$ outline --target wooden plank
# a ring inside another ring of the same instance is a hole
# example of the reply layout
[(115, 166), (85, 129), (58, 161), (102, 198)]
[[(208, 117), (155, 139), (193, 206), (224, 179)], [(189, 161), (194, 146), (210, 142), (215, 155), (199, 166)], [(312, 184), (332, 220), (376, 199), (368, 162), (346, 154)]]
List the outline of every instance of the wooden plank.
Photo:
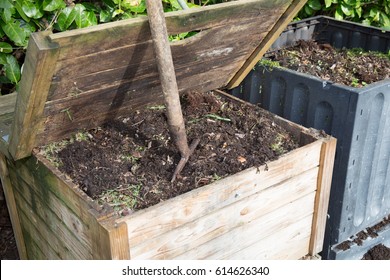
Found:
[[(271, 15), (277, 13), (282, 13), (292, 1), (290, 0), (269, 1), (267, 0), (242, 0), (197, 8), (167, 13), (166, 20), (169, 34), (177, 34), (190, 31), (210, 29), (218, 26), (233, 25), (244, 19), (265, 19)], [(141, 17), (133, 19), (119, 21), (66, 32), (58, 33), (50, 35), (50, 40), (57, 43), (62, 47), (60, 59), (66, 58), (71, 53), (73, 58), (85, 55), (92, 50), (96, 52), (109, 49), (117, 48), (118, 46), (131, 45), (135, 42), (148, 41), (151, 37), (147, 17)], [(272, 25), (276, 22), (271, 22)]]
[(25, 60), (23, 74), (20, 83), (20, 89), (17, 100), (15, 110), (15, 115), (12, 127), (9, 149), (15, 160), (30, 155), (35, 143), (35, 139), (36, 133), (43, 125), (41, 117), (46, 100), (52, 77), (56, 59), (58, 54), (56, 46), (48, 42), (47, 38), (45, 37), (44, 33), (35, 33), (30, 36), (29, 45), (27, 51), (27, 56)]
[[(268, 252), (272, 251), (276, 245), (273, 236), (279, 233), (283, 236), (291, 234), (290, 230), (295, 229), (294, 224), (303, 219), (310, 217), (306, 223), (305, 232), (308, 233), (311, 231), (311, 223), (313, 212), (313, 206), (315, 198), (315, 191), (291, 203), (289, 203), (280, 208), (249, 223), (233, 229), (226, 234), (214, 239), (176, 257), (175, 259), (189, 259), (193, 258), (200, 259), (243, 259), (246, 255), (238, 252), (243, 249), (251, 246), (264, 239), (268, 239), (270, 242), (265, 243), (263, 249)], [(294, 231), (291, 235), (295, 235), (299, 232)]]
[[(126, 115), (133, 110), (142, 108), (146, 105), (152, 105), (158, 103), (163, 103), (160, 87), (159, 85), (146, 91), (143, 89), (138, 91), (127, 89), (125, 85), (119, 83), (118, 87), (95, 91), (76, 97), (48, 103), (45, 112), (46, 117), (45, 120), (46, 125), (45, 130), (38, 133), (37, 145), (42, 145), (46, 143), (63, 139), (78, 130), (94, 128), (106, 122), (122, 115)], [(228, 68), (222, 69), (216, 67), (208, 72), (197, 75), (198, 83), (192, 83), (196, 77), (189, 75), (185, 78), (181, 79), (179, 86), (187, 85), (186, 89), (191, 90), (195, 88), (203, 92), (212, 89), (226, 79), (223, 71), (234, 67), (234, 63)], [(214, 75), (221, 75), (219, 79), (211, 80), (209, 78), (210, 72)]]
[(283, 156), (277, 160), (255, 168), (251, 168), (234, 175), (234, 181), (229, 177), (204, 187), (192, 191), (149, 208), (145, 210), (141, 210), (130, 216), (119, 219), (118, 222), (124, 221), (128, 224), (129, 240), (130, 247), (165, 233), (188, 222), (193, 221), (210, 213), (267, 188), (296, 176), (319, 165), (319, 154), (322, 144), (321, 140), (295, 150)]
[(322, 251), (326, 225), (328, 208), (334, 163), (336, 150), (337, 141), (334, 137), (330, 137), (326, 140), (323, 143), (321, 151), (320, 166), (318, 177), (317, 193), (314, 213), (313, 220), (312, 235), (310, 243), (310, 249), (309, 253), (313, 256)]
[(0, 174), (1, 184), (3, 188), (4, 194), (6, 198), (8, 210), (10, 217), (11, 223), (13, 228), (14, 234), (15, 239), (19, 254), (19, 259), (27, 259), (27, 253), (25, 241), (23, 235), (22, 229), (18, 212), (18, 210), (16, 205), (14, 193), (12, 184), (10, 179), (7, 165), (7, 161), (4, 155), (0, 153)]
[(8, 142), (11, 129), (12, 122), (14, 117), (14, 112), (17, 94), (16, 92), (7, 95), (1, 96), (0, 97), (0, 152), (8, 157), (9, 157), (8, 148)]
[[(98, 52), (79, 58), (62, 61), (58, 63), (54, 78), (49, 95), (49, 100), (58, 100), (75, 92), (79, 95), (86, 91), (98, 88), (122, 81), (141, 81), (145, 78), (155, 78), (151, 81), (158, 84), (159, 80), (155, 58), (151, 42), (145, 41), (134, 45)], [(172, 53), (178, 78), (184, 76), (186, 72), (190, 72), (191, 76), (195, 76), (200, 73), (206, 72), (214, 67), (228, 67), (235, 61), (240, 62), (232, 70), (226, 73), (227, 77), (222, 86), (226, 84), (230, 76), (247, 56), (250, 51), (257, 45), (257, 41), (265, 36), (269, 30), (259, 27), (258, 22), (249, 21), (238, 26), (227, 26), (206, 30), (189, 39), (172, 44)], [(151, 88), (148, 81), (142, 84), (146, 88)], [(91, 61), (100, 61), (100, 63), (91, 63)], [(246, 30), (250, 35), (241, 31)], [(210, 75), (210, 79), (215, 78)]]
[(42, 193), (37, 193), (27, 184), (20, 178), (11, 173), (15, 188), (15, 193), (18, 194), (19, 205), (19, 210), (23, 210), (28, 216), (31, 216), (31, 220), (38, 224), (40, 231), (45, 232), (45, 236), (48, 242), (57, 244), (59, 248), (58, 241), (59, 240), (64, 244), (66, 244), (66, 250), (72, 251), (73, 257), (67, 257), (71, 259), (77, 258), (80, 259), (92, 259), (92, 254), (91, 243), (89, 239), (91, 229), (84, 225), (82, 221), (57, 201), (54, 197), (49, 194), (42, 195)]
[(277, 231), (265, 238), (260, 240), (246, 248), (226, 257), (228, 259), (251, 260), (297, 260), (306, 255), (308, 251), (310, 239), (312, 216), (310, 215), (294, 222), (283, 230)]
[[(318, 168), (314, 168), (274, 186), (268, 188), (215, 211), (192, 222), (187, 223), (164, 234), (157, 236), (153, 239), (146, 240), (136, 246), (131, 247), (133, 258), (148, 259), (172, 259), (188, 251), (193, 250), (206, 243), (210, 242), (212, 243), (215, 239), (222, 238), (236, 228), (253, 223), (256, 220), (261, 219), (265, 216), (307, 195), (315, 192), (317, 183)], [(226, 241), (226, 251), (230, 247), (236, 245)], [(314, 198), (311, 204), (311, 208), (314, 204)], [(311, 230), (311, 223), (308, 229)], [(280, 221), (275, 220), (278, 224)]]
[[(28, 232), (30, 238), (43, 253), (47, 259), (53, 260), (62, 259), (76, 259), (72, 253), (65, 245), (60, 243), (56, 236), (47, 229), (45, 222), (41, 220), (32, 213), (28, 213), (30, 212), (28, 208), (26, 209), (24, 204), (22, 200), (17, 200), (19, 212), (21, 218), (21, 222), (25, 232)], [(29, 246), (29, 244), (26, 245)]]
[(32, 238), (29, 232), (25, 231), (23, 227), (23, 234), (25, 238), (26, 242), (27, 245), (28, 243), (27, 250), (27, 259), (30, 260), (48, 260), (49, 258), (43, 253), (39, 247)]
[(227, 86), (228, 89), (230, 89), (238, 86), (253, 68), (256, 64), (263, 56), (280, 35), (288, 24), (292, 21), (295, 16), (303, 7), (306, 4), (307, 0), (294, 0), (275, 25), (272, 29), (256, 49), (251, 55), (241, 68), (231, 79)]
[(0, 96), (0, 116), (4, 114), (11, 113), (15, 112), (14, 111), (16, 102), (17, 94), (18, 93), (14, 92), (13, 93), (5, 95)]

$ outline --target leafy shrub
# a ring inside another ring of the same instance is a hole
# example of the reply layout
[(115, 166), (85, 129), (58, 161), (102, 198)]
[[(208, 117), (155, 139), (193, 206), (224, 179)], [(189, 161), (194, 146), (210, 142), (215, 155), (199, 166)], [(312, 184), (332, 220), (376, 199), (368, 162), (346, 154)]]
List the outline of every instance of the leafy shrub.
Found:
[(305, 18), (320, 14), (331, 16), (337, 19), (345, 19), (351, 21), (363, 23), (363, 24), (375, 26), (390, 30), (390, 0), (379, 0), (375, 1), (369, 0), (308, 0), (307, 4), (304, 7), (299, 13), (298, 18)]

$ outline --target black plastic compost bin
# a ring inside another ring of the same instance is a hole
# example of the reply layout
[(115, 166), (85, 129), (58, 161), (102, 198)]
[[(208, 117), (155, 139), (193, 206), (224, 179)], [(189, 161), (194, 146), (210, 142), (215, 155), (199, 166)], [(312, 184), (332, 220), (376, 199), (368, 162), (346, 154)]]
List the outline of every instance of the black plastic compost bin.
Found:
[[(369, 237), (361, 244), (350, 242), (349, 249), (339, 249), (342, 242), (352, 240), (360, 232), (384, 220), (390, 214), (390, 78), (361, 88), (353, 88), (332, 83), (309, 75), (286, 69), (276, 68), (271, 69), (258, 64), (241, 85), (230, 92), (235, 96), (260, 105), (264, 108), (285, 118), (302, 125), (324, 130), (338, 139), (328, 216), (327, 228), (322, 256), (323, 259), (360, 259), (368, 249), (380, 243), (390, 247), (390, 224), (377, 231), (378, 237)], [(327, 17), (320, 16), (292, 23), (281, 35), (268, 52), (292, 45), (298, 40), (312, 39), (322, 43), (329, 43), (338, 48), (361, 48), (365, 50), (381, 51), (386, 53), (390, 51), (390, 32), (345, 21), (340, 21)]]

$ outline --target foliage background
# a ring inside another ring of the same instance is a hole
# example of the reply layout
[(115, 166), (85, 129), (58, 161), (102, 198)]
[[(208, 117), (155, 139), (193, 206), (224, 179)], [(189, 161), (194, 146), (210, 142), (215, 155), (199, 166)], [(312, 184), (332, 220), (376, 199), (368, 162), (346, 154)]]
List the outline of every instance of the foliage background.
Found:
[[(145, 0), (101, 0), (97, 1), (83, 0), (0, 0), (0, 95), (14, 91), (21, 77), (21, 69), (29, 36), (32, 32), (50, 30), (57, 32), (86, 27), (112, 21), (126, 19), (146, 14), (146, 7)], [(301, 19), (320, 14), (332, 16), (338, 19), (344, 19), (384, 28), (390, 30), (390, 0), (309, 0), (299, 13), (296, 19)], [(189, 7), (214, 4), (229, 0), (187, 0)], [(176, 0), (162, 0), (166, 12), (182, 9)], [(170, 38), (172, 41), (182, 39), (192, 35), (184, 33)]]

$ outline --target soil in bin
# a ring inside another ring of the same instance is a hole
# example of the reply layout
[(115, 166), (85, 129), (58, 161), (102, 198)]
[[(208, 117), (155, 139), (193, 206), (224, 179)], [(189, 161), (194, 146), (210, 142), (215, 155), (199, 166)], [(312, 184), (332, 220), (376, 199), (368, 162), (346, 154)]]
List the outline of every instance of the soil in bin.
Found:
[(182, 106), (189, 142), (199, 137), (200, 142), (180, 175), (174, 183), (170, 181), (180, 156), (169, 135), (167, 124), (165, 106), (152, 106), (132, 113), (125, 117), (112, 121), (101, 127), (77, 134), (74, 141), (69, 141), (65, 145), (57, 144), (58, 149), (52, 145), (40, 148), (42, 152), (50, 159), (57, 158), (59, 169), (72, 178), (75, 183), (92, 198), (101, 202), (106, 202), (123, 215), (142, 209), (215, 181), (253, 166), (259, 166), (278, 157), (282, 154), (298, 147), (293, 137), (253, 105), (247, 105), (237, 102), (228, 102), (211, 92), (205, 93), (192, 92), (181, 96)]
[(390, 54), (386, 54), (375, 52), (366, 52), (360, 49), (335, 49), (329, 44), (323, 44), (310, 40), (308, 41), (300, 40), (293, 46), (273, 52), (268, 58), (277, 62), (280, 66), (294, 70), (299, 72), (308, 74), (336, 83), (354, 87), (361, 87), (379, 81), (390, 78)]

